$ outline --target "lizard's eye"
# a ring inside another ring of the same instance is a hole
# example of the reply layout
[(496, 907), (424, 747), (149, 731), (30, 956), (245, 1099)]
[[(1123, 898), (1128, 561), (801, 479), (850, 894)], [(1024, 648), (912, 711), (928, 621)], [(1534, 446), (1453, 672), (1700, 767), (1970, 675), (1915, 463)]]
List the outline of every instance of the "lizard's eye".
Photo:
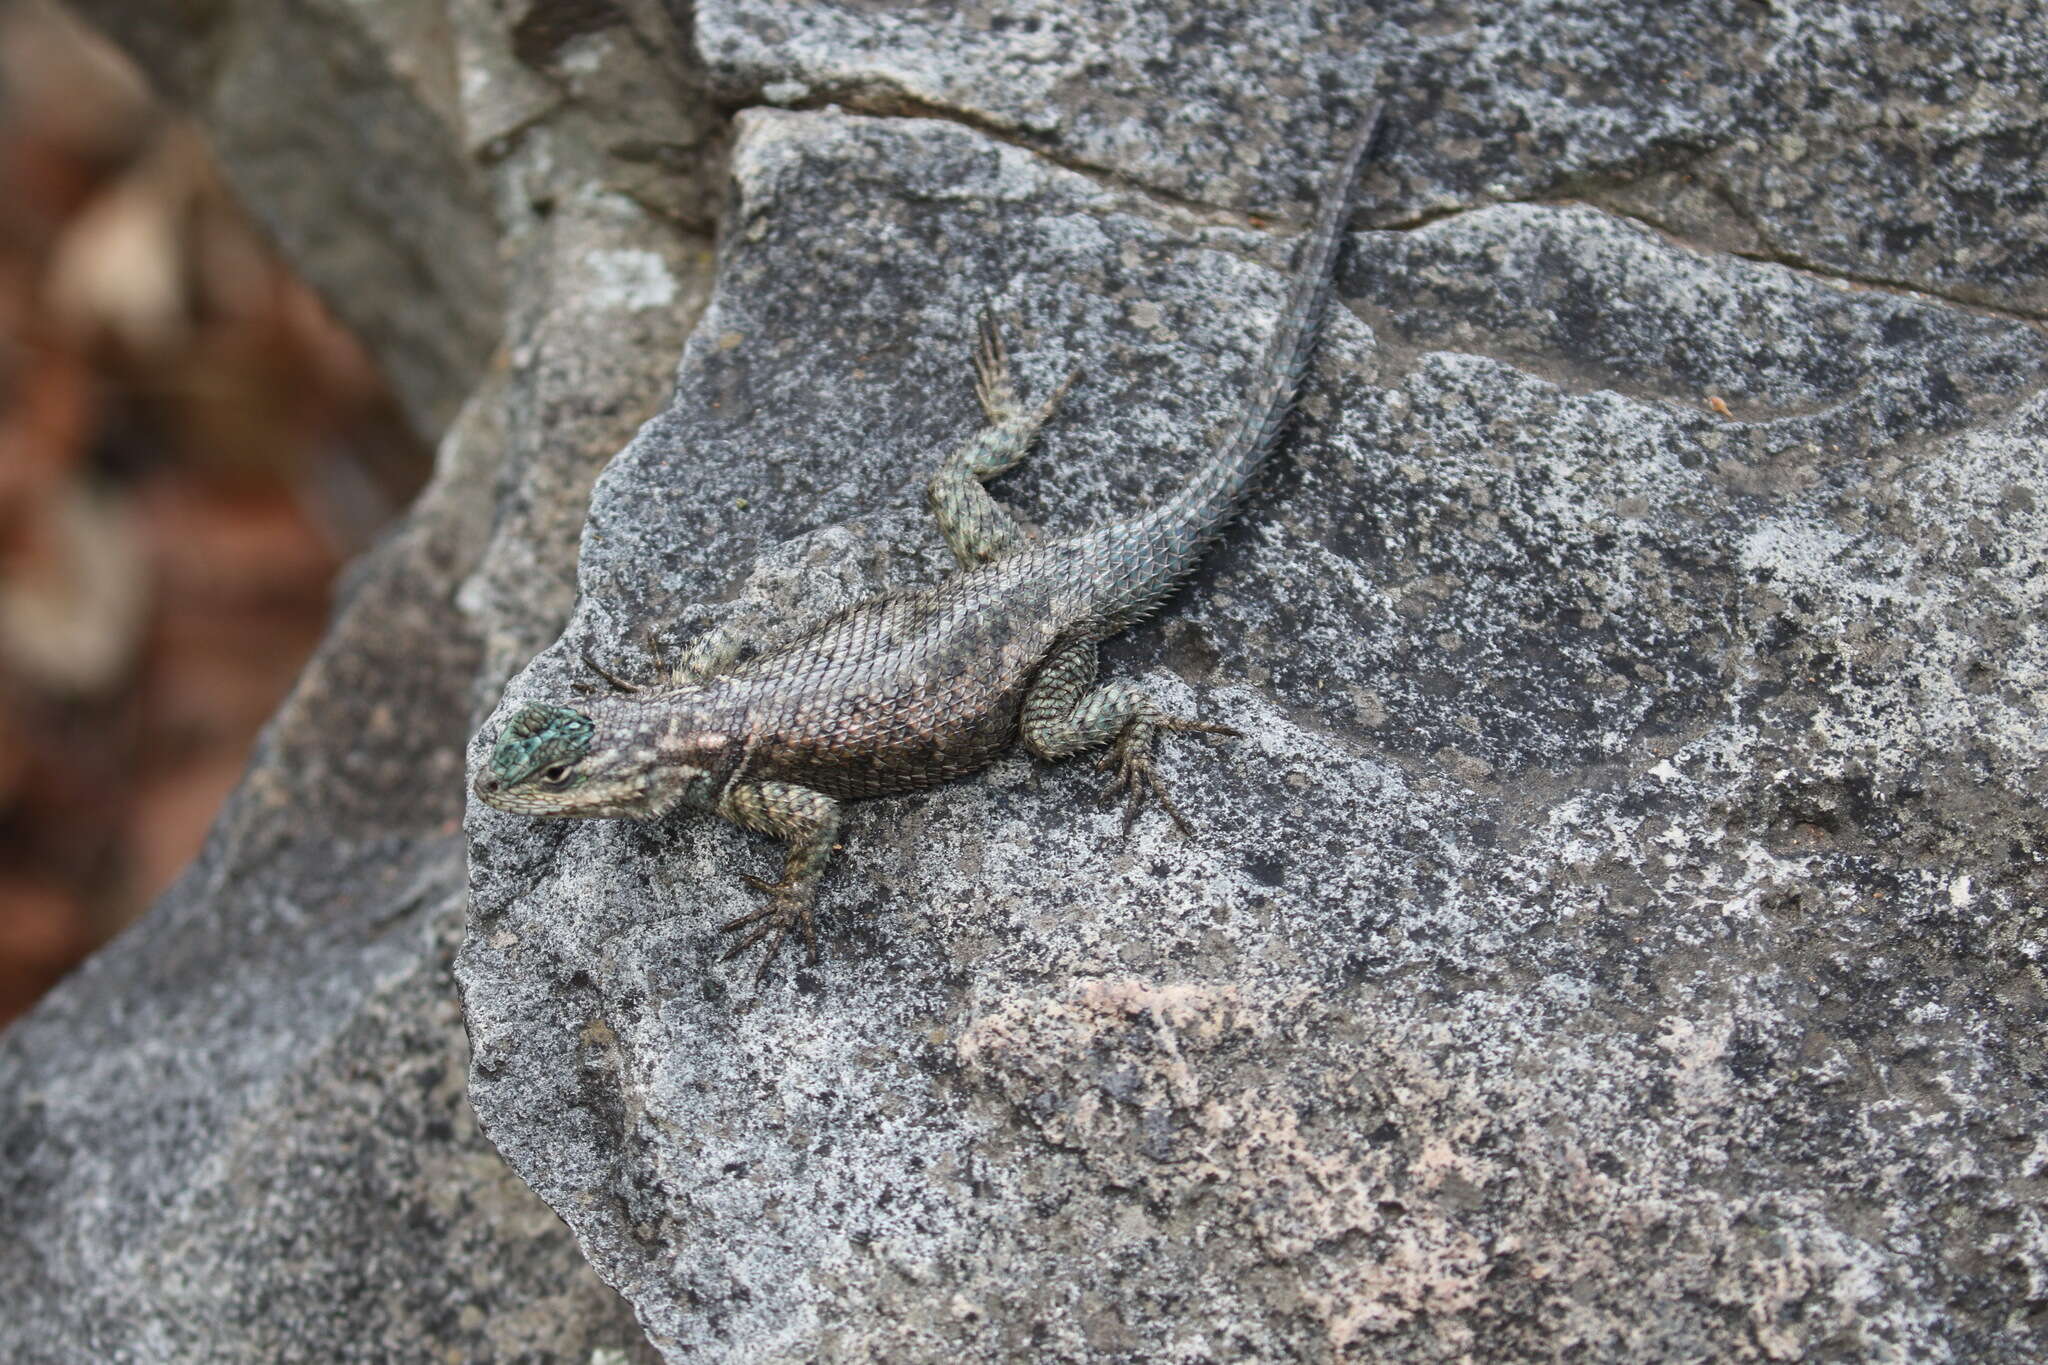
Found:
[(550, 785), (559, 786), (567, 781), (570, 771), (569, 764), (556, 764), (544, 770), (540, 775), (543, 781)]

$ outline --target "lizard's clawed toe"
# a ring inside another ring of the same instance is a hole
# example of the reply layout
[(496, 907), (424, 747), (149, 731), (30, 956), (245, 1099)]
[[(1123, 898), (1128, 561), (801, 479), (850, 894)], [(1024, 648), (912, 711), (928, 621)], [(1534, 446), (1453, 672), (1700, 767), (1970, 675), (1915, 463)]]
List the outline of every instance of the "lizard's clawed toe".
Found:
[(1148, 795), (1154, 798), (1184, 836), (1194, 837), (1194, 828), (1168, 794), (1149, 753), (1158, 731), (1184, 731), (1239, 738), (1242, 732), (1221, 724), (1172, 716), (1150, 706), (1129, 725), (1096, 764), (1099, 770), (1114, 774), (1104, 794), (1105, 801), (1122, 797), (1125, 803), (1123, 833), (1127, 838)]
[(1193, 828), (1169, 796), (1149, 756), (1137, 751), (1113, 751), (1098, 766), (1115, 774), (1104, 793), (1104, 801), (1113, 801), (1121, 796), (1125, 803), (1122, 833), (1127, 839), (1149, 792), (1185, 837), (1193, 837)]
[(733, 919), (720, 926), (719, 933), (730, 933), (751, 929), (721, 955), (721, 961), (729, 961), (766, 940), (766, 946), (754, 979), (758, 987), (792, 928), (799, 932), (806, 946), (808, 965), (816, 966), (819, 960), (812, 909), (808, 899), (798, 897), (791, 886), (743, 874), (743, 879), (774, 897), (768, 904)]
[(1142, 789), (1133, 782), (1130, 803), (1126, 810), (1125, 831), (1127, 836), (1138, 807), (1142, 803), (1144, 792), (1147, 788), (1184, 837), (1193, 838), (1194, 829), (1170, 797), (1152, 764), (1146, 759), (1138, 769), (1138, 779), (1143, 785)]

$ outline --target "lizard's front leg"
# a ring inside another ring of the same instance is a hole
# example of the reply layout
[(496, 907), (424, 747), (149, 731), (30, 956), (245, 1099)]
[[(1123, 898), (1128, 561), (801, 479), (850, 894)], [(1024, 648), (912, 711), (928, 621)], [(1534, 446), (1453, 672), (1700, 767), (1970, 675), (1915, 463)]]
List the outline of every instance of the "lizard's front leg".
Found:
[(1142, 690), (1120, 681), (1096, 686), (1098, 664), (1095, 645), (1083, 642), (1064, 647), (1047, 661), (1026, 696), (1020, 713), (1020, 735), (1026, 749), (1042, 759), (1060, 759), (1105, 744), (1112, 747), (1099, 766), (1116, 773), (1110, 792), (1122, 791), (1126, 798), (1124, 830), (1127, 835), (1148, 790), (1185, 835), (1193, 830), (1169, 797), (1153, 766), (1152, 749), (1161, 730), (1182, 730), (1235, 736), (1240, 732), (1222, 725), (1180, 718), (1165, 711)]
[(720, 926), (722, 932), (735, 932), (752, 926), (752, 930), (723, 955), (728, 960), (767, 938), (767, 946), (756, 975), (758, 985), (790, 930), (797, 929), (805, 940), (811, 965), (818, 961), (812, 906), (819, 879), (831, 855), (841, 819), (841, 808), (837, 800), (796, 783), (772, 782), (736, 782), (719, 801), (715, 812), (741, 827), (788, 842), (782, 879), (773, 883), (750, 876), (745, 879), (771, 896), (769, 904)]
[[(581, 655), (584, 665), (615, 693), (630, 695), (665, 683), (680, 686), (698, 685), (726, 669), (756, 646), (759, 622), (750, 617), (741, 617), (707, 631), (670, 662), (654, 629), (649, 628), (640, 641), (657, 674), (653, 681), (636, 681), (605, 666), (587, 648)], [(588, 695), (599, 690), (594, 684), (580, 683), (572, 685), (579, 694)]]
[(758, 638), (763, 621), (743, 614), (713, 628), (697, 638), (666, 669), (671, 682), (678, 685), (697, 685), (724, 671), (759, 644)]

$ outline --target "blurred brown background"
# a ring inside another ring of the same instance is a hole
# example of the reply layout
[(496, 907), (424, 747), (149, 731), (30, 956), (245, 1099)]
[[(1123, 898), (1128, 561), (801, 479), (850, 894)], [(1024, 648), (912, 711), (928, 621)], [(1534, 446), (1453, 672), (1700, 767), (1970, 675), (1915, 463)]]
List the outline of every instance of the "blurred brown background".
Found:
[(155, 104), (136, 70), (48, 0), (0, 0), (0, 1026), (15, 1016), (76, 962), (140, 913), (193, 856), (264, 722), (321, 634), (334, 573), (425, 481), (430, 455), (410, 433), (364, 354), (275, 258), (225, 190), (196, 132)]

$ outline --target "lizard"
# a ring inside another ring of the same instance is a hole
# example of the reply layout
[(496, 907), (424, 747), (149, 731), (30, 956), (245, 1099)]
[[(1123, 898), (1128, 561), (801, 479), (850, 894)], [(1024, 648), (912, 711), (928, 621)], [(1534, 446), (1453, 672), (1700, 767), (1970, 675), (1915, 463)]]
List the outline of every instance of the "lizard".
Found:
[(499, 810), (532, 816), (657, 819), (680, 807), (710, 813), (788, 845), (779, 880), (745, 877), (768, 901), (720, 927), (735, 935), (727, 960), (766, 940), (757, 985), (792, 931), (817, 961), (813, 899), (841, 829), (843, 802), (924, 788), (983, 769), (1018, 742), (1037, 759), (1055, 760), (1106, 747), (1100, 766), (1113, 774), (1108, 795), (1123, 794), (1125, 836), (1149, 793), (1184, 833), (1192, 832), (1154, 768), (1154, 743), (1168, 730), (1237, 735), (1227, 726), (1173, 715), (1133, 685), (1098, 679), (1097, 644), (1154, 612), (1191, 571), (1238, 507), (1289, 421), (1319, 336), (1348, 219), (1382, 122), (1375, 106), (1337, 160), (1300, 247), (1293, 282), (1235, 428), (1176, 494), (1152, 510), (1063, 538), (1046, 538), (1024, 527), (983, 485), (1020, 463), (1080, 372), (1074, 371), (1034, 405), (1021, 402), (998, 325), (984, 307), (974, 356), (977, 395), (988, 424), (950, 452), (928, 484), (928, 502), (958, 569), (934, 587), (883, 593), (834, 614), (782, 644), (746, 657), (745, 641), (708, 633), (653, 684), (628, 683), (584, 657), (612, 694), (580, 706), (527, 703), (510, 715), (473, 785), (477, 797)]

